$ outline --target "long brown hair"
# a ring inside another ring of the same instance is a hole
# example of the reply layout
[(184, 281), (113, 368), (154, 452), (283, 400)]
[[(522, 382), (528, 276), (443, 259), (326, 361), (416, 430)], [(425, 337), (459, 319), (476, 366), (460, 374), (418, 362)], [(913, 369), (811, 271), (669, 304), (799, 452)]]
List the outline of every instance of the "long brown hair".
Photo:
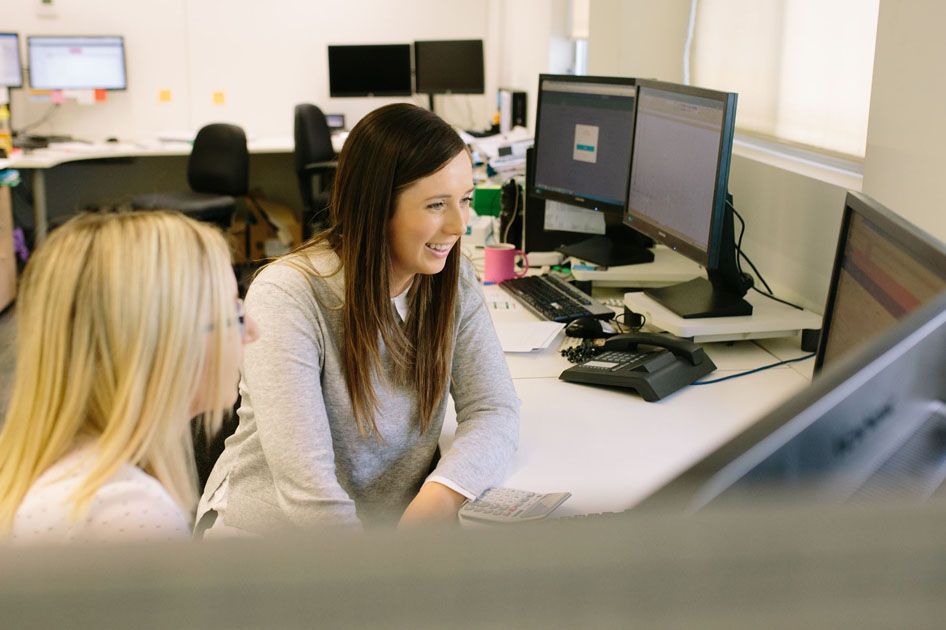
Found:
[(344, 371), (357, 426), (363, 435), (373, 434), (379, 438), (375, 417), (377, 398), (373, 386), (373, 377), (385, 378), (381, 364), (380, 345), (382, 341), (394, 363), (396, 383), (415, 386), (419, 408), (418, 425), (423, 433), (430, 425), (434, 410), (445, 393), (451, 362), (461, 248), (454, 246), (441, 273), (416, 276), (408, 294), (409, 314), (404, 326), (399, 326), (392, 306), (389, 279), (391, 255), (387, 226), (394, 212), (399, 194), (413, 183), (440, 170), (466, 148), (456, 132), (439, 117), (428, 111), (409, 104), (392, 104), (370, 112), (351, 131), (339, 159), (330, 204), (331, 228), (318, 234), (292, 254), (305, 253), (326, 243), (338, 254), (344, 274), (343, 328), (345, 340)]

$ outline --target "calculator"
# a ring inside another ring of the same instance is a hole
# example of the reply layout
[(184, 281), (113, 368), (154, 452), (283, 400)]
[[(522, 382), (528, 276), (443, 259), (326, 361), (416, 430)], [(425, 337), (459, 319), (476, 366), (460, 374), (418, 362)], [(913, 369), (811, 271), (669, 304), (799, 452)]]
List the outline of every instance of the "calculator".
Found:
[(474, 501), (467, 501), (459, 510), (460, 521), (470, 521), (500, 523), (516, 523), (543, 519), (571, 496), (568, 492), (542, 494), (509, 488), (493, 488), (486, 491)]

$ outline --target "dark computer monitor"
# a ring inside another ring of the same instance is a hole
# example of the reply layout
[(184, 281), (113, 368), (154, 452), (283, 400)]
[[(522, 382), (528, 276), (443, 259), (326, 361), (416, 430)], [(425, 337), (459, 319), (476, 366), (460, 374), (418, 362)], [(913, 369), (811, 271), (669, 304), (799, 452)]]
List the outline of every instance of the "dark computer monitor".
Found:
[(330, 97), (397, 96), (410, 96), (412, 92), (411, 69), (411, 44), (386, 44), (382, 45), (328, 45), (328, 60), (330, 91)]
[(483, 40), (446, 40), (442, 41), (414, 41), (415, 91), (422, 94), (483, 94), (485, 90)]
[(650, 297), (684, 318), (752, 315), (752, 306), (742, 298), (751, 285), (738, 270), (734, 242), (732, 209), (728, 201), (728, 182), (737, 98), (736, 94), (641, 79), (638, 83), (625, 219), (627, 224), (704, 266), (709, 279), (698, 278), (681, 284), (646, 291)]
[(0, 35), (0, 87), (13, 88), (19, 88), (23, 86), (22, 67), (20, 60), (19, 45), (19, 38), (17, 33), (2, 32)]
[(849, 191), (846, 198), (837, 250), (824, 314), (822, 331), (815, 366), (816, 371), (865, 343), (946, 289), (946, 245), (865, 195)]
[[(596, 210), (617, 218), (622, 218), (629, 168), (635, 97), (635, 81), (631, 78), (541, 74), (539, 78), (538, 103), (534, 144), (535, 158), (534, 174), (529, 177), (530, 196)], [(643, 246), (639, 235), (613, 220), (607, 234), (560, 247), (563, 253), (606, 266), (651, 262), (654, 254)]]
[(330, 114), (325, 114), (326, 123), (331, 131), (342, 131), (346, 129), (345, 115), (340, 113), (334, 113)]
[(122, 36), (27, 36), (30, 84), (33, 89), (53, 90), (72, 89), (90, 89), (123, 90), (127, 88), (127, 81), (124, 42)]
[(942, 293), (895, 325), (831, 365), (815, 378), (813, 384), (710, 454), (645, 501), (640, 506), (697, 510), (711, 505), (750, 504), (772, 498), (834, 503), (883, 500), (916, 501), (944, 494), (946, 477), (946, 366), (946, 293)]

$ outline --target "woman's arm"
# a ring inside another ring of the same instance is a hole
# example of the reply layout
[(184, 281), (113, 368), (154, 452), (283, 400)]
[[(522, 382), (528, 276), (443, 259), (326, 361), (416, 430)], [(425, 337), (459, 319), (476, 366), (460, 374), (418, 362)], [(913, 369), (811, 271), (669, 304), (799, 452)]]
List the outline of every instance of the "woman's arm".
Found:
[(502, 349), (471, 265), (463, 259), (460, 284), (460, 313), (451, 376), (451, 392), (457, 411), (457, 431), (451, 449), (445, 453), (434, 471), (428, 478), (428, 483), (442, 481), (472, 498), (501, 483), (517, 449), (519, 426), (519, 403)]
[(398, 527), (407, 527), (439, 523), (448, 524), (456, 523), (458, 510), (466, 499), (463, 495), (439, 483), (432, 481), (428, 481), (423, 485), (418, 493), (408, 506), (400, 519)]

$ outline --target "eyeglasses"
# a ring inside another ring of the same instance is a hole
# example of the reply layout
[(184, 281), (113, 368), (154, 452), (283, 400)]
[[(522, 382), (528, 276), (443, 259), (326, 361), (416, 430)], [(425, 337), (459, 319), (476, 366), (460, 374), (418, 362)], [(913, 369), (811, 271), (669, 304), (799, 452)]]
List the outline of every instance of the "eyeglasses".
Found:
[[(235, 321), (239, 328), (240, 338), (244, 338), (246, 333), (245, 318), (245, 308), (243, 299), (237, 298), (235, 301), (235, 317), (231, 318), (227, 320), (227, 326), (230, 326)], [(212, 324), (208, 324), (205, 328), (206, 331), (211, 331), (216, 327)]]
[(245, 337), (246, 330), (245, 319), (245, 308), (243, 299), (237, 298), (235, 302), (236, 320), (239, 327), (239, 331), (241, 338)]

